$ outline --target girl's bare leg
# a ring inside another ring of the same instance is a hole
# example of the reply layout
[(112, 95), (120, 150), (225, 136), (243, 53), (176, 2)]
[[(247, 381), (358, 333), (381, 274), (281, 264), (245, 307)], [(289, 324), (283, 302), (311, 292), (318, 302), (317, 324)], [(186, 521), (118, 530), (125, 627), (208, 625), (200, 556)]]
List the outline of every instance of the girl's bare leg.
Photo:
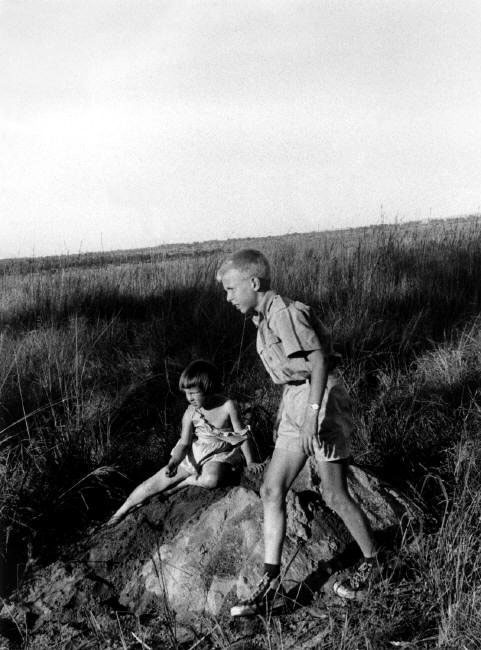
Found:
[(213, 461), (209, 461), (204, 464), (200, 475), (196, 476), (192, 475), (186, 478), (182, 485), (182, 487), (189, 485), (203, 487), (209, 489), (215, 488), (226, 481), (232, 474), (233, 466), (228, 463)]
[(185, 470), (179, 469), (175, 475), (170, 477), (166, 473), (166, 466), (152, 476), (135, 488), (122, 505), (112, 516), (107, 523), (113, 525), (119, 521), (131, 510), (153, 495), (163, 492), (183, 482), (189, 475)]

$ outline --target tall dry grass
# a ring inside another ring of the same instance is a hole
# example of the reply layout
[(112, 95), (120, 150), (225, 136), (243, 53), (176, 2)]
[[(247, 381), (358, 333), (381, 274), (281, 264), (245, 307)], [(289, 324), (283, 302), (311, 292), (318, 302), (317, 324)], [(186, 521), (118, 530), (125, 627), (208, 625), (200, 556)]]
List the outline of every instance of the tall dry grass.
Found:
[[(10, 554), (8, 566), (22, 565), (33, 557), (46, 562), (96, 520), (104, 518), (130, 485), (162, 462), (176, 437), (183, 405), (175, 386), (181, 370), (193, 357), (209, 357), (221, 367), (227, 389), (258, 403), (273, 416), (277, 396), (256, 359), (253, 328), (227, 305), (214, 278), (219, 261), (232, 244), (227, 242), (214, 249), (182, 257), (149, 254), (125, 261), (115, 257), (91, 259), (84, 266), (6, 265), (0, 278), (0, 513), (4, 535), (2, 546)], [(356, 403), (357, 429), (355, 447), (358, 462), (373, 466), (425, 505), (424, 529), (400, 546), (399, 562), (408, 577), (406, 591), (386, 591), (346, 617), (342, 625), (333, 614), (328, 648), (382, 647), (395, 639), (428, 647), (472, 647), (473, 630), (479, 629), (476, 579), (479, 575), (476, 528), (481, 512), (478, 496), (481, 353), (479, 271), (481, 267), (481, 224), (476, 220), (425, 227), (382, 227), (345, 233), (266, 239), (260, 243), (272, 262), (276, 289), (314, 305), (333, 332), (344, 357), (343, 372)], [(10, 589), (17, 578), (16, 568), (3, 578)]]

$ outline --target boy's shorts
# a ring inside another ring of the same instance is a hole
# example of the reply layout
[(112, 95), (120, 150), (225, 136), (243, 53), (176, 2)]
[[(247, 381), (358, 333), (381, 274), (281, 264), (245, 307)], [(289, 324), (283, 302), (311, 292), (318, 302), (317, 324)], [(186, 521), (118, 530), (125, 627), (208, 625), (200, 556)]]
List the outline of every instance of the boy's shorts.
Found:
[[(319, 445), (316, 449), (315, 454), (316, 460), (321, 462), (345, 459), (350, 456), (350, 439), (353, 428), (352, 407), (351, 400), (344, 385), (340, 380), (332, 382), (330, 379), (323, 398), (318, 418), (318, 439)], [(299, 385), (286, 385), (283, 394), (283, 401), (275, 448), (284, 449), (290, 451), (303, 451), (300, 442), (300, 428), (305, 418), (310, 388), (309, 381)]]

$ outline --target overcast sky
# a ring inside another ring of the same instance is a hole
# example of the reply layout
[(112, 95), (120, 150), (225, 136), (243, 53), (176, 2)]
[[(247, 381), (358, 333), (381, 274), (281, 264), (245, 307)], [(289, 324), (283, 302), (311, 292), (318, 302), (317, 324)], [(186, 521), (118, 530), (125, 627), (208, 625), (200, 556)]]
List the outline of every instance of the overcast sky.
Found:
[(481, 211), (481, 5), (480, 1), (354, 0), (0, 0), (0, 257), (149, 246), (172, 242), (307, 231), (390, 221), (453, 216)]

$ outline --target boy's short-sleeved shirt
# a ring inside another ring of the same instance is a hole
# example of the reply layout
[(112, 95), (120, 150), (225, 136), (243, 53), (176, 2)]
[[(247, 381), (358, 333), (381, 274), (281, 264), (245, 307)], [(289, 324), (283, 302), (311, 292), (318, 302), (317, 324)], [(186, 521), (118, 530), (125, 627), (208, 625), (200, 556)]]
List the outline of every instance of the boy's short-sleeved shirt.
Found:
[(310, 378), (312, 369), (306, 355), (313, 350), (325, 349), (326, 341), (322, 342), (312, 325), (312, 316), (310, 307), (300, 302), (283, 297), (273, 291), (267, 291), (252, 321), (257, 327), (257, 350), (265, 367), (275, 384), (284, 384), (295, 381), (302, 381)]

